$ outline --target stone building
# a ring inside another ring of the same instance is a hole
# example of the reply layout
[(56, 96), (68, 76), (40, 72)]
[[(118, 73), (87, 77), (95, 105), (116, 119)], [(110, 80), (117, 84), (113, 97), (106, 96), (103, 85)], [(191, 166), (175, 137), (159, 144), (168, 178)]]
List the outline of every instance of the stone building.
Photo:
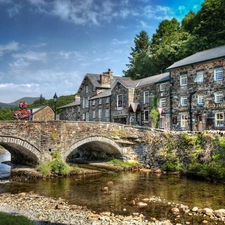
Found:
[(53, 109), (49, 106), (40, 106), (42, 107), (33, 108), (28, 110), (32, 113), (31, 114), (30, 120), (35, 121), (41, 121), (54, 120), (54, 113)]
[(225, 60), (225, 46), (222, 46), (199, 52), (181, 60), (175, 63), (168, 68), (170, 74), (171, 92), (170, 96), (171, 100), (171, 129), (176, 130), (194, 130), (199, 131), (213, 129), (220, 130), (225, 128), (224, 112), (225, 110), (225, 84), (224, 80)]
[(59, 117), (60, 120), (67, 120), (76, 121), (80, 121), (80, 96), (76, 95), (75, 97), (75, 101), (66, 105), (65, 105), (59, 108), (62, 110), (62, 112)]
[[(168, 114), (169, 106), (169, 102), (168, 96), (162, 93), (168, 93), (169, 81), (169, 72), (162, 74), (134, 81), (126, 77), (114, 76), (111, 70), (106, 71), (101, 74), (88, 74), (85, 76), (76, 96), (79, 95), (79, 99), (77, 99), (72, 103), (61, 107), (62, 111), (59, 119), (72, 120), (112, 122), (135, 125), (142, 125), (151, 126), (151, 122), (149, 115), (152, 106), (151, 102), (154, 95), (158, 95), (158, 105), (164, 108), (160, 119), (161, 128), (169, 129), (170, 125), (168, 125), (169, 118)], [(161, 89), (163, 85), (164, 89)]]
[[(80, 101), (75, 102), (62, 107), (63, 111), (61, 115), (61, 119), (73, 120), (102, 121), (112, 122), (135, 125), (153, 126), (149, 115), (153, 106), (153, 99), (155, 95), (157, 99), (157, 107), (160, 113), (159, 127), (168, 130), (193, 130), (200, 131), (210, 129), (225, 129), (225, 120), (224, 116), (225, 106), (225, 84), (224, 80), (225, 60), (225, 45), (215, 48), (196, 53), (177, 62), (167, 68), (168, 72), (138, 80), (132, 80), (126, 77), (114, 76), (111, 70), (100, 74), (87, 74), (84, 78), (77, 93), (80, 97)], [(73, 112), (72, 107), (75, 107)]]

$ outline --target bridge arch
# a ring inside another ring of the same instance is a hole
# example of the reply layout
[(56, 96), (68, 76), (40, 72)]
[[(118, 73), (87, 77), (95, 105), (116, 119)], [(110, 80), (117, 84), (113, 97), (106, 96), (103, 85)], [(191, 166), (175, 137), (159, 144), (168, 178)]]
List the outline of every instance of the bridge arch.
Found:
[(15, 163), (24, 164), (30, 164), (34, 165), (38, 164), (41, 158), (41, 154), (39, 150), (34, 146), (27, 141), (20, 138), (9, 136), (0, 136), (0, 145), (4, 147), (5, 149), (11, 153), (11, 162)]
[(85, 138), (77, 142), (70, 146), (68, 150), (65, 154), (64, 156), (64, 160), (66, 161), (68, 157), (74, 150), (79, 149), (82, 151), (93, 151), (102, 152), (122, 158), (124, 153), (122, 148), (114, 141), (108, 138), (95, 136), (96, 137), (93, 137)]

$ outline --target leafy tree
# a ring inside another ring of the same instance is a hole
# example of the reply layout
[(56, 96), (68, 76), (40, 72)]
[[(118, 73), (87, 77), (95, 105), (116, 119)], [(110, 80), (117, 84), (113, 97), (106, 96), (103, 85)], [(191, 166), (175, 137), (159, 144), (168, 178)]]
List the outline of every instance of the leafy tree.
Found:
[(12, 120), (13, 118), (13, 112), (14, 112), (16, 108), (15, 109), (5, 108), (0, 108), (0, 120)]
[(134, 40), (135, 48), (131, 47), (132, 52), (130, 53), (131, 57), (127, 57), (129, 58), (129, 64), (125, 65), (128, 67), (128, 70), (123, 72), (125, 75), (125, 77), (129, 77), (133, 79), (139, 79), (145, 77), (147, 77), (149, 74), (149, 69), (150, 65), (149, 56), (149, 48), (150, 44), (148, 35), (145, 31), (141, 31), (139, 35), (136, 35), (135, 39)]
[(183, 18), (182, 23), (182, 28), (187, 32), (192, 33), (194, 29), (195, 23), (195, 19), (196, 15), (191, 9), (190, 12)]
[(224, 26), (225, 28), (225, 1), (223, 0), (206, 0), (202, 3), (202, 7), (198, 12), (194, 20), (195, 28), (194, 26), (193, 34), (196, 38), (196, 41), (200, 42), (200, 44), (197, 49), (196, 47), (196, 52), (198, 51), (207, 49), (219, 46), (225, 44), (225, 31)]

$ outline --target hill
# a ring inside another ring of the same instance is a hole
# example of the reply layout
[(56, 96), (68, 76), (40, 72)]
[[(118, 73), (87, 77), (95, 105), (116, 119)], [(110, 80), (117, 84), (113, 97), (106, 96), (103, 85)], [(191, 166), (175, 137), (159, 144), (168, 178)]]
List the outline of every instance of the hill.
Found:
[(24, 101), (28, 104), (32, 104), (32, 103), (40, 98), (41, 97), (24, 97), (22, 98), (21, 98), (11, 103), (1, 103), (0, 101), (0, 107), (3, 108), (13, 108), (18, 106), (19, 102), (23, 100)]

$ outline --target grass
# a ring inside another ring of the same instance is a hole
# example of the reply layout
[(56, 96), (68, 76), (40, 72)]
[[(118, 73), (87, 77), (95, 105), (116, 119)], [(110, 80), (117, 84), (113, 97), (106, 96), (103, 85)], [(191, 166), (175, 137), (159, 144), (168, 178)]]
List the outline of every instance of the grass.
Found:
[(6, 213), (0, 212), (0, 224), (3, 225), (34, 225), (30, 220), (23, 216), (17, 216)]
[(115, 166), (120, 166), (125, 168), (137, 166), (136, 165), (139, 163), (135, 162), (125, 162), (121, 160), (117, 159), (112, 159), (114, 160), (110, 160), (109, 163), (114, 165)]

